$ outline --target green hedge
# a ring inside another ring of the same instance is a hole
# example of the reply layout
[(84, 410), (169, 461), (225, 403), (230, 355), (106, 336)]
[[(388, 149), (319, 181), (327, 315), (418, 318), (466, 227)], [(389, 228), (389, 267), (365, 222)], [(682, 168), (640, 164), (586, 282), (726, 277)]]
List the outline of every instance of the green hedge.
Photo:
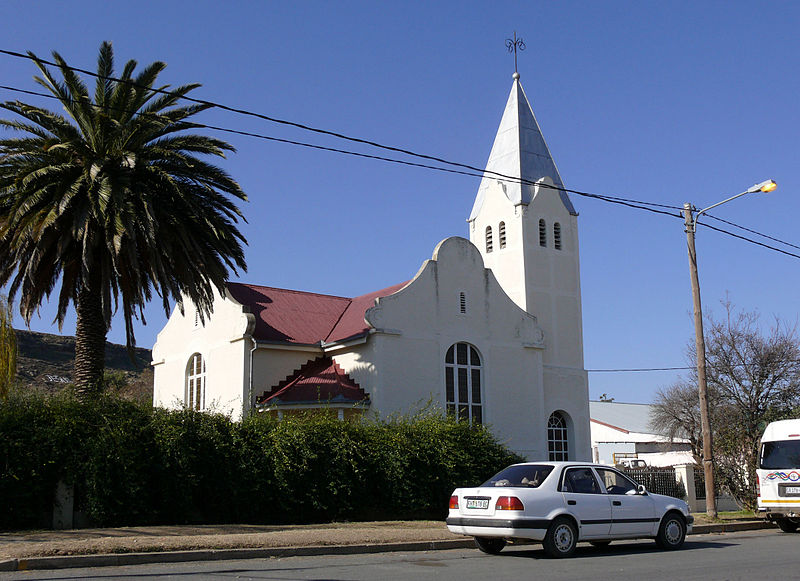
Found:
[(155, 409), (110, 396), (82, 403), (66, 394), (46, 397), (14, 393), (0, 405), (0, 498), (5, 509), (0, 510), (0, 530), (49, 527), (56, 487), (60, 479), (75, 486), (75, 507), (85, 524), (97, 526), (198, 523), (300, 523), (350, 520), (444, 518), (450, 492), (458, 486), (476, 485), (506, 465), (519, 460), (482, 427), (473, 428), (429, 412), (407, 418), (342, 422), (323, 414), (287, 418), (280, 422), (259, 415), (237, 423), (217, 414)]

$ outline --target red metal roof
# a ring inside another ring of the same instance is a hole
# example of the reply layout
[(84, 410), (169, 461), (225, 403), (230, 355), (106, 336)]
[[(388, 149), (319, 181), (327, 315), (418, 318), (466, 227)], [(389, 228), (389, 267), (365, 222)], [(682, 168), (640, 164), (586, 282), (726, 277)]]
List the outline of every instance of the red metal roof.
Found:
[(392, 294), (408, 283), (403, 283), (352, 299), (314, 293), (239, 283), (228, 283), (227, 287), (231, 295), (236, 301), (249, 308), (256, 321), (254, 336), (257, 340), (307, 345), (339, 341), (356, 337), (367, 332), (369, 328), (364, 318), (366, 310), (374, 305), (377, 298)]
[(408, 282), (404, 282), (399, 284), (371, 293), (350, 299), (350, 303), (338, 322), (326, 339), (326, 342), (342, 341), (362, 334), (368, 331), (369, 327), (365, 320), (365, 314), (367, 310), (375, 305), (376, 299), (393, 294), (405, 286)]
[(257, 399), (259, 404), (275, 405), (280, 404), (329, 403), (353, 403), (368, 402), (369, 396), (329, 357), (321, 357), (309, 361), (293, 374)]

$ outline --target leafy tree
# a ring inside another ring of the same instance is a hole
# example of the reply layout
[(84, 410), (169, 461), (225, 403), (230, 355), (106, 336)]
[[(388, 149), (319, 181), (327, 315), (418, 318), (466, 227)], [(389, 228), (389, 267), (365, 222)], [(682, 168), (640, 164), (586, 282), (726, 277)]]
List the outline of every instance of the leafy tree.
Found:
[(61, 327), (71, 303), (77, 312), (74, 382), (83, 395), (97, 390), (102, 383), (105, 340), (113, 313), (122, 305), (129, 351), (135, 344), (133, 319), (144, 318), (143, 307), (157, 292), (168, 314), (171, 299), (182, 309), (184, 296), (197, 305), (202, 317), (211, 313), (214, 286), (221, 291), (231, 269), (246, 269), (242, 244), (246, 242), (236, 226), (242, 215), (234, 200), (247, 200), (244, 191), (226, 172), (198, 156), (222, 156), (233, 147), (221, 140), (184, 132), (199, 126), (186, 120), (211, 106), (202, 104), (178, 106), (177, 102), (199, 84), (156, 88), (155, 83), (165, 64), (157, 61), (133, 76), (137, 63), (128, 60), (119, 78), (115, 79), (112, 45), (106, 41), (100, 47), (93, 99), (79, 76), (56, 51), (52, 54), (63, 81), (57, 80), (42, 60), (28, 52), (43, 76), (34, 78), (60, 102), (68, 116), (17, 101), (0, 103), (1, 107), (19, 116), (22, 120), (0, 120), (0, 126), (26, 134), (22, 137), (0, 139), (0, 285), (9, 284), (9, 297), (20, 294), (20, 312), (27, 322), (60, 282), (56, 320)]
[[(748, 507), (755, 507), (755, 472), (757, 465), (760, 439), (768, 422), (795, 416), (800, 408), (800, 342), (795, 329), (777, 319), (766, 331), (761, 328), (758, 313), (737, 311), (730, 302), (723, 302), (726, 316), (723, 320), (708, 319), (706, 337), (707, 378), (711, 426), (714, 442), (714, 468), (718, 483), (738, 501)], [(688, 437), (698, 458), (702, 453), (702, 443), (696, 373), (692, 372), (691, 377), (657, 393), (651, 425), (664, 435)]]
[(0, 295), (0, 399), (6, 399), (8, 395), (8, 391), (14, 382), (16, 377), (17, 344), (15, 331), (12, 326), (13, 317), (12, 308), (10, 304), (5, 296)]

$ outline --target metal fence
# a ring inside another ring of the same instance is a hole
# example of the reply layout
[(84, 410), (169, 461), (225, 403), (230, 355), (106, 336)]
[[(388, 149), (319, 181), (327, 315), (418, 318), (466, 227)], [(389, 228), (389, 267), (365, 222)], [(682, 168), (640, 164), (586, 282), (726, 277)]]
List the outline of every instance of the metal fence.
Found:
[(705, 483), (705, 475), (702, 466), (698, 466), (694, 471), (694, 478), (695, 498), (699, 500), (706, 498)]
[(682, 483), (678, 481), (674, 468), (668, 467), (661, 468), (655, 467), (649, 467), (645, 468), (634, 468), (621, 470), (636, 482), (644, 485), (647, 490), (656, 493), (683, 499), (687, 498), (686, 491)]

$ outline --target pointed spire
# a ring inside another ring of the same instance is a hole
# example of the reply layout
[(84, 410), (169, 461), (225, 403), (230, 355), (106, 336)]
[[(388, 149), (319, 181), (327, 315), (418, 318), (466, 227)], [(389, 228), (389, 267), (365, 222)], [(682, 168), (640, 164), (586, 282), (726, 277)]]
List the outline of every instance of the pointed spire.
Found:
[[(508, 176), (519, 177), (528, 182), (535, 182), (544, 177), (550, 177), (556, 186), (563, 187), (562, 181), (521, 84), (519, 73), (515, 72), (513, 76), (513, 85), (495, 139), (485, 170)], [(508, 199), (514, 204), (529, 204), (532, 199), (534, 187), (529, 183), (522, 184), (511, 180), (502, 180), (503, 188)], [(469, 220), (474, 219), (482, 205), (486, 190), (492, 182), (501, 180), (496, 174), (484, 174)], [(577, 214), (566, 193), (560, 192), (562, 202), (571, 214)]]

